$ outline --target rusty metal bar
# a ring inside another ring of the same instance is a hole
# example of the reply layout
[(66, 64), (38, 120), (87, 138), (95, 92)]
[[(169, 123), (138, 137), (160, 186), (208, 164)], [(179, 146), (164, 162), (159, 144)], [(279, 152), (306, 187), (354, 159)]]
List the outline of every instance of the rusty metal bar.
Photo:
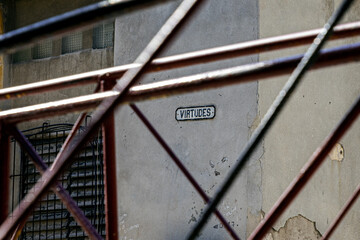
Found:
[(47, 170), (33, 188), (32, 187), (33, 195), (26, 195), (27, 202), (23, 201), (21, 202), (22, 208), (16, 208), (11, 219), (8, 218), (0, 227), (0, 239), (3, 239), (9, 236), (14, 230), (19, 223), (23, 215), (32, 210), (36, 203), (56, 180), (71, 162), (72, 158), (93, 134), (103, 121), (113, 110), (117, 103), (121, 101), (123, 96), (134, 82), (140, 77), (143, 72), (144, 68), (148, 66), (151, 61), (170, 39), (175, 29), (178, 28), (195, 8), (195, 6), (199, 6), (204, 1), (190, 0), (184, 0), (167, 21), (136, 60), (136, 63), (142, 64), (138, 68), (127, 71), (114, 88), (114, 91), (118, 91), (120, 94), (119, 96), (110, 98), (103, 101), (93, 114), (92, 122), (88, 128), (77, 138), (71, 141), (61, 157), (51, 171)]
[(0, 211), (0, 224), (1, 224), (5, 221), (8, 216), (9, 210), (9, 199), (10, 193), (9, 195), (10, 177), (10, 138), (5, 131), (6, 128), (4, 123), (0, 121), (0, 194), (1, 198)]
[[(316, 29), (303, 32), (261, 39), (214, 48), (187, 53), (155, 59), (152, 62), (146, 71), (161, 71), (175, 68), (182, 67), (230, 58), (244, 56), (250, 54), (255, 54), (268, 51), (277, 50), (289, 47), (298, 46), (310, 43), (313, 39), (322, 29)], [(121, 77), (125, 71), (137, 67), (139, 64), (134, 63), (80, 74), (49, 80), (12, 87), (0, 89), (0, 100), (26, 96), (43, 92), (56, 90), (86, 84), (96, 83), (101, 79), (115, 79)], [(338, 39), (355, 36), (360, 34), (360, 22), (355, 22), (337, 26), (331, 39)]]
[(326, 159), (327, 155), (332, 149), (339, 139), (344, 135), (351, 125), (356, 119), (360, 113), (360, 95), (350, 109), (336, 127), (331, 133), (324, 141), (322, 145), (318, 148), (315, 151), (303, 168), (301, 169), (299, 174), (290, 184), (266, 215), (265, 217), (250, 236), (249, 239), (260, 239), (264, 236), (281, 214), (290, 204), (296, 197), (297, 195), (320, 166), (324, 159)]
[(352, 206), (356, 201), (360, 194), (360, 184), (359, 184), (356, 189), (355, 191), (345, 204), (336, 217), (333, 222), (328, 229), (321, 238), (322, 240), (329, 239), (335, 230), (337, 226), (341, 223), (342, 220), (345, 216)]
[[(102, 239), (101, 235), (99, 234), (88, 219), (84, 214), (82, 210), (78, 207), (76, 203), (69, 194), (58, 181), (50, 188), (59, 198), (64, 204), (72, 215), (76, 221), (82, 228), (90, 239)], [(7, 124), (6, 129), (10, 135), (12, 135), (26, 151), (32, 159), (37, 170), (42, 174), (48, 169), (48, 167), (25, 136), (15, 127)], [(20, 226), (16, 231), (22, 232), (21, 231), (26, 222), (28, 216), (24, 216), (22, 222), (18, 225)]]
[(47, 19), (0, 35), (0, 53), (10, 53), (21, 47), (29, 46), (31, 43), (35, 43), (40, 40), (52, 37), (52, 38), (61, 36), (71, 31), (82, 29), (86, 26), (102, 21), (113, 18), (122, 13), (126, 13), (130, 10), (134, 10), (135, 7), (143, 7), (148, 5), (166, 1), (164, 0), (115, 0), (113, 1), (104, 1), (73, 10)]
[[(174, 162), (183, 173), (203, 199), (205, 203), (207, 203), (211, 200), (203, 190), (195, 179), (183, 164), (170, 147), (156, 130), (145, 116), (135, 104), (130, 104), (130, 106), (134, 111), (140, 119), (153, 135), (168, 154)], [(234, 239), (238, 239), (240, 240), (240, 236), (239, 238), (236, 233), (231, 227), (226, 220), (218, 210), (219, 209), (215, 209), (215, 214), (223, 225), (224, 225), (224, 227), (232, 237)]]
[[(294, 56), (250, 64), (240, 66), (221, 70), (212, 71), (185, 77), (136, 86), (130, 88), (123, 100), (131, 102), (150, 99), (200, 90), (225, 86), (244, 82), (261, 80), (272, 77), (290, 73), (300, 61), (303, 55)], [(12, 123), (41, 118), (45, 116), (53, 116), (74, 111), (79, 111), (94, 108), (98, 105), (100, 101), (108, 98), (115, 97), (120, 94), (116, 91), (109, 91), (100, 93), (58, 101), (15, 109), (2, 111), (0, 113), (0, 120), (4, 120), (8, 123)], [(343, 64), (360, 60), (360, 43), (350, 45), (346, 45), (334, 48), (322, 50), (317, 61), (310, 70)]]
[[(106, 240), (119, 240), (118, 225), (117, 191), (116, 158), (115, 131), (114, 112), (112, 111), (109, 115), (104, 121), (102, 125), (103, 141), (103, 150), (104, 174), (105, 210), (106, 232)], [(115, 81), (101, 81), (102, 91), (111, 89), (116, 83)]]
[[(330, 36), (332, 32), (333, 27), (339, 22), (346, 11), (354, 0), (344, 0), (323, 28), (319, 35), (315, 38), (313, 43), (306, 52), (305, 54), (272, 104), (250, 138), (244, 149), (240, 155), (234, 168), (233, 167), (223, 183), (217, 191), (211, 202), (207, 206), (202, 216), (190, 233), (187, 239), (195, 239), (207, 222), (212, 213), (223, 198), (232, 185), (240, 171), (244, 169), (245, 164), (249, 161), (251, 155), (261, 140), (270, 128), (273, 122), (279, 114), (285, 105), (289, 97), (309, 68), (316, 60), (322, 47)], [(254, 238), (260, 240), (263, 235), (259, 235)]]

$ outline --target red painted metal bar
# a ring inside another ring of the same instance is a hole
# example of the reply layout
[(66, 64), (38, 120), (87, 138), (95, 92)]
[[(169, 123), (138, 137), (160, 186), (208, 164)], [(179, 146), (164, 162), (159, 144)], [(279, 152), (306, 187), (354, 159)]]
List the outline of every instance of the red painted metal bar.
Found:
[(8, 217), (9, 211), (9, 199), (10, 193), (9, 195), (10, 177), (10, 139), (6, 132), (5, 131), (5, 126), (2, 121), (1, 123), (0, 121), (0, 194), (1, 198), (0, 211), (0, 223), (2, 224), (7, 217)]
[[(269, 51), (282, 49), (311, 43), (313, 39), (322, 29), (316, 29), (303, 32), (261, 39), (214, 48), (187, 53), (155, 59), (152, 62), (146, 71), (160, 71), (197, 64), (237, 57)], [(16, 98), (38, 93), (72, 87), (80, 85), (96, 83), (101, 79), (115, 79), (121, 77), (125, 71), (139, 66), (139, 64), (134, 63), (95, 71), (44, 81), (12, 87), (0, 89), (0, 100), (12, 98)], [(355, 22), (337, 26), (331, 39), (338, 39), (355, 36), (360, 34), (360, 22)]]
[[(103, 139), (104, 173), (105, 210), (106, 232), (106, 240), (115, 240), (119, 239), (118, 226), (117, 190), (116, 165), (116, 154), (115, 135), (115, 131), (114, 112), (112, 111), (109, 115), (104, 121), (102, 127)], [(114, 81), (102, 81), (102, 90), (107, 90), (111, 89), (117, 83)]]
[(103, 101), (93, 114), (92, 122), (88, 128), (77, 138), (71, 141), (56, 165), (49, 171), (48, 169), (31, 190), (33, 194), (25, 197), (27, 200), (26, 202), (22, 201), (22, 207), (21, 209), (17, 207), (14, 211), (11, 219), (8, 218), (0, 227), (0, 239), (7, 238), (13, 232), (23, 216), (33, 209), (35, 205), (67, 167), (72, 162), (71, 160), (79, 150), (95, 132), (107, 116), (111, 113), (118, 102), (121, 102), (122, 98), (134, 82), (139, 78), (151, 61), (170, 39), (174, 30), (184, 23), (190, 12), (195, 9), (195, 6), (199, 6), (203, 1), (191, 0), (184, 0), (144, 50), (137, 59), (136, 62), (142, 64), (138, 68), (127, 71), (114, 88), (114, 91), (118, 91), (121, 95)]
[(360, 95), (350, 109), (336, 127), (331, 133), (324, 141), (322, 145), (318, 148), (316, 150), (305, 165), (300, 171), (299, 175), (294, 179), (269, 211), (254, 231), (250, 236), (249, 239), (261, 239), (267, 232), (272, 226), (282, 213), (290, 204), (316, 171), (327, 156), (327, 154), (331, 151), (333, 147), (338, 141), (346, 132), (352, 124), (356, 119), (360, 113)]
[[(200, 186), (193, 176), (191, 174), (172, 150), (170, 147), (156, 130), (145, 116), (135, 104), (130, 104), (130, 106), (138, 116), (140, 119), (153, 135), (168, 154), (174, 162), (183, 173), (203, 199), (205, 203), (209, 203), (210, 199)], [(223, 225), (224, 225), (224, 227), (232, 237), (234, 239), (240, 239), (237, 235), (236, 233), (231, 227), (226, 220), (218, 210), (216, 208), (215, 213), (215, 214)]]
[(345, 204), (326, 232), (324, 234), (321, 239), (323, 240), (328, 239), (329, 239), (335, 230), (352, 206), (356, 201), (360, 194), (360, 184), (359, 184), (356, 189), (355, 191)]
[[(255, 130), (248, 141), (237, 160), (235, 165), (232, 169), (216, 192), (212, 200), (207, 206), (203, 214), (190, 233), (187, 239), (195, 239), (205, 225), (217, 206), (227, 193), (237, 177), (239, 173), (243, 170), (251, 155), (271, 127), (274, 121), (280, 114), (287, 101), (307, 71), (317, 60), (321, 49), (329, 38), (335, 25), (337, 24), (350, 6), (354, 0), (343, 0), (339, 7), (335, 11), (325, 25), (322, 30), (308, 49), (299, 63), (296, 67), (283, 87), (265, 114), (260, 123)], [(261, 239), (260, 237), (255, 239)]]
[[(64, 204), (72, 215), (76, 221), (82, 228), (90, 239), (102, 239), (101, 235), (100, 235), (92, 225), (88, 218), (84, 214), (82, 210), (78, 207), (76, 203), (69, 194), (58, 181), (50, 188), (59, 198)], [(32, 145), (28, 140), (16, 127), (7, 125), (6, 128), (10, 135), (12, 135), (18, 142), (21, 146), (29, 155), (32, 159), (37, 170), (42, 174), (49, 168), (36, 151)], [(19, 225), (16, 231), (21, 232), (25, 224), (27, 219), (30, 216), (24, 216), (22, 220), (23, 220)], [(18, 236), (18, 233), (14, 234)]]
[[(136, 86), (130, 88), (128, 94), (124, 97), (124, 101), (130, 101), (130, 102), (155, 98), (212, 88), (215, 88), (243, 82), (263, 80), (272, 77), (290, 73), (296, 67), (303, 55), (293, 56), (245, 65), (237, 67), (202, 73), (185, 77)], [(13, 123), (41, 118), (45, 116), (54, 116), (75, 111), (89, 110), (96, 107), (100, 101), (110, 98), (119, 96), (119, 92), (115, 91), (108, 91), (106, 92), (93, 94), (85, 96), (47, 103), (9, 110), (0, 111), (0, 119), (9, 123)], [(360, 60), (360, 43), (346, 45), (334, 48), (322, 50), (318, 60), (310, 70), (354, 62)]]

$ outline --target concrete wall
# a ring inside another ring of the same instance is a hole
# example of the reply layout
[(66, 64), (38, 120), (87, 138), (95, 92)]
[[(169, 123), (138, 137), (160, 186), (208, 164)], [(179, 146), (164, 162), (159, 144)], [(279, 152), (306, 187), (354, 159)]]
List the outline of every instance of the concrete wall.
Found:
[[(113, 48), (101, 49), (92, 49), (92, 37), (93, 31), (90, 29), (82, 32), (82, 51), (66, 54), (62, 54), (62, 38), (52, 40), (52, 52), (51, 57), (39, 59), (31, 59), (18, 63), (13, 63), (14, 55), (5, 56), (4, 83), (4, 87), (14, 86), (76, 74), (109, 67), (113, 66)], [(0, 4), (3, 4), (4, 12), (5, 30), (8, 31), (25, 26), (50, 17), (97, 2), (96, 0), (72, 0), (60, 1), (52, 0), (48, 1), (38, 0), (18, 0), (16, 1), (2, 0)], [(1, 102), (0, 109), (15, 108), (30, 105), (93, 93), (95, 85), (88, 86), (45, 93), (34, 96), (30, 96), (9, 101)], [(23, 123), (19, 125), (20, 129), (24, 129), (32, 127), (41, 126), (43, 122), (49, 122), (50, 124), (61, 123), (72, 123), (77, 119), (77, 114), (68, 114), (70, 115), (44, 119)], [(21, 50), (31, 54), (32, 50), (30, 49)]]
[[(262, 167), (262, 209), (266, 213), (275, 202), (303, 166), (310, 156), (321, 143), (359, 94), (360, 84), (359, 80), (360, 74), (358, 62), (350, 65), (318, 70), (307, 74), (267, 136), (264, 141), (264, 154), (261, 159)], [(345, 155), (339, 158), (335, 157), (327, 158), (320, 169), (291, 206), (274, 226), (275, 230), (280, 230), (272, 234), (273, 239), (316, 239), (325, 231), (345, 202), (353, 192), (360, 181), (358, 160), (360, 155), (359, 140), (360, 123), (358, 120), (344, 138), (339, 141), (338, 155)], [(260, 38), (295, 32), (309, 29), (322, 27), (341, 0), (318, 1), (308, 0), (299, 1), (265, 0), (259, 0), (259, 7)], [(289, 76), (259, 82), (259, 106), (260, 116), (263, 116)], [(357, 203), (355, 208), (350, 212), (338, 229), (332, 239), (358, 239), (360, 234), (358, 224), (360, 220), (360, 207)], [(284, 231), (291, 232), (291, 226), (287, 222), (293, 218), (303, 220), (294, 225), (305, 234), (300, 238), (288, 237), (281, 238), (279, 232)], [(264, 54), (260, 54), (260, 60), (265, 60), (297, 53), (305, 52), (307, 46), (294, 49)], [(356, 0), (351, 10), (346, 16), (344, 21), (358, 21), (360, 14), (359, 8), (360, 2)], [(331, 46), (358, 41), (359, 38), (333, 42)], [(313, 232), (312, 237), (306, 238), (305, 233)]]
[[(9, 78), (5, 85), (13, 86), (65, 76), (109, 67), (113, 66), (113, 48), (109, 48), (107, 49), (82, 51), (78, 52), (45, 59), (10, 65), (9, 68)], [(59, 90), (13, 100), (9, 102), (7, 107), (15, 108), (30, 105), (74, 97), (92, 93), (94, 92), (95, 84), (88, 85), (74, 88)], [(50, 124), (61, 123), (73, 123), (79, 115), (75, 113), (70, 115), (58, 116), (55, 118), (49, 118), (23, 123), (19, 125), (21, 130), (31, 127), (40, 126), (45, 121), (52, 123)]]
[[(129, 107), (125, 106), (116, 109), (116, 131), (119, 221), (120, 239), (183, 239), (198, 220), (204, 206), (203, 200)], [(191, 94), (186, 94), (163, 99), (138, 103), (140, 108), (197, 180), (208, 195), (212, 196), (231, 168), (251, 133), (251, 128), (257, 112), (257, 82)], [(202, 9), (182, 31), (180, 36), (163, 55), (168, 55), (202, 49), (254, 39), (258, 38), (258, 8), (256, 0), (227, 0), (220, 2), (211, 0), (204, 2)], [(116, 20), (115, 41), (115, 65), (125, 64), (133, 61), (181, 1), (176, 1), (163, 6), (127, 15)], [(252, 220), (261, 210), (261, 171), (259, 158), (262, 153), (261, 148), (254, 157), (252, 162), (238, 180), (232, 190), (220, 205), (219, 209), (236, 231), (240, 233), (241, 239), (245, 238), (249, 215)], [(216, 69), (257, 61), (257, 55), (243, 58), (164, 72), (146, 76), (141, 82), (151, 82)], [(216, 109), (215, 119), (209, 120), (180, 122), (175, 119), (175, 112), (178, 107), (214, 105)], [(216, 218), (212, 218), (199, 239), (227, 239), (230, 237)]]
[[(221, 204), (219, 208), (242, 238), (246, 238), (297, 174), (313, 152), (340, 119), (359, 93), (359, 79), (358, 63), (313, 72), (308, 74), (267, 136), (244, 173), (240, 175), (231, 192)], [(237, 158), (251, 132), (255, 128), (289, 76), (254, 83), (235, 86), (140, 103), (137, 104), (211, 197), (215, 190)], [(116, 111), (117, 136), (118, 182), (120, 230), (121, 239), (182, 239), (197, 220), (204, 206), (200, 198), (167, 155), (128, 106), (122, 106)], [(220, 5), (215, 1), (208, 1), (200, 13), (186, 27), (181, 36), (163, 55), (168, 55), (232, 43), (322, 27), (341, 0), (334, 1), (286, 1), (276, 0), (244, 1), (226, 0)], [(334, 151), (298, 198), (275, 225), (267, 239), (319, 239), (359, 182), (357, 160), (359, 154), (359, 122), (352, 129), (339, 143)], [(175, 2), (167, 5), (118, 18), (116, 24), (115, 66), (132, 62), (159, 28), (175, 7)], [(149, 82), (257, 61), (257, 55), (249, 57), (155, 74), (144, 77), (141, 82)], [(174, 118), (176, 108), (214, 104), (217, 112), (214, 120), (179, 122)], [(348, 216), (335, 234), (334, 239), (359, 239), (359, 211), (357, 206)], [(200, 238), (205, 239), (223, 239), (228, 237), (216, 218), (212, 218)], [(308, 46), (259, 55), (259, 61), (305, 52)], [(343, 21), (355, 21), (360, 17), (358, 0)], [(326, 46), (332, 46), (356, 41), (356, 39), (336, 41)]]

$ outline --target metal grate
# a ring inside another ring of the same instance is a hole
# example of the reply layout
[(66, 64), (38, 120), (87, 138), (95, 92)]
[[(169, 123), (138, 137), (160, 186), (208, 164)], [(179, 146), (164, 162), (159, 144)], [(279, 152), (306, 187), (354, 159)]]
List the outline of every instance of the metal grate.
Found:
[(75, 52), (78, 51), (82, 50), (82, 32), (74, 32), (76, 33), (72, 33), (62, 38), (62, 54)]
[[(100, 133), (97, 137), (89, 143), (81, 153), (77, 155), (76, 160), (69, 170), (64, 174), (60, 180), (63, 186), (69, 193), (83, 211), (93, 225), (101, 235), (105, 236), (104, 192), (102, 150), (102, 139)], [(86, 235), (81, 228), (75, 221), (57, 196), (53, 193), (49, 192), (46, 197), (42, 199), (23, 229), (20, 239), (85, 239)], [(42, 125), (42, 127), (24, 131), (28, 138), (45, 162), (50, 166), (53, 162), (72, 126), (71, 124), (51, 125)], [(19, 196), (12, 196), (13, 202), (13, 209), (15, 204), (25, 196), (41, 176), (25, 152), (17, 150), (14, 142), (14, 156), (12, 180), (13, 189), (19, 187)], [(16, 153), (20, 154), (20, 165), (16, 166), (16, 162), (19, 158)]]
[(52, 56), (52, 40), (47, 40), (34, 46), (33, 50), (33, 54), (32, 55), (33, 59), (38, 59), (47, 58)]
[(98, 26), (93, 29), (93, 47), (94, 49), (98, 49), (110, 47), (113, 47), (114, 41), (114, 23), (112, 22), (110, 23), (105, 23)]

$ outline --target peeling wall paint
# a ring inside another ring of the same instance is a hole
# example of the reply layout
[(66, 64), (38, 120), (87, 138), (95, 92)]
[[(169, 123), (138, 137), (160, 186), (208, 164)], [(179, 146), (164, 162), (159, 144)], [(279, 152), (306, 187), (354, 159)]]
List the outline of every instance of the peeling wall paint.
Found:
[(320, 233), (316, 228), (316, 223), (308, 219), (301, 215), (299, 215), (294, 217), (290, 218), (286, 221), (285, 225), (278, 230), (277, 231), (273, 229), (266, 237), (265, 240), (316, 240), (321, 238), (321, 234)]

